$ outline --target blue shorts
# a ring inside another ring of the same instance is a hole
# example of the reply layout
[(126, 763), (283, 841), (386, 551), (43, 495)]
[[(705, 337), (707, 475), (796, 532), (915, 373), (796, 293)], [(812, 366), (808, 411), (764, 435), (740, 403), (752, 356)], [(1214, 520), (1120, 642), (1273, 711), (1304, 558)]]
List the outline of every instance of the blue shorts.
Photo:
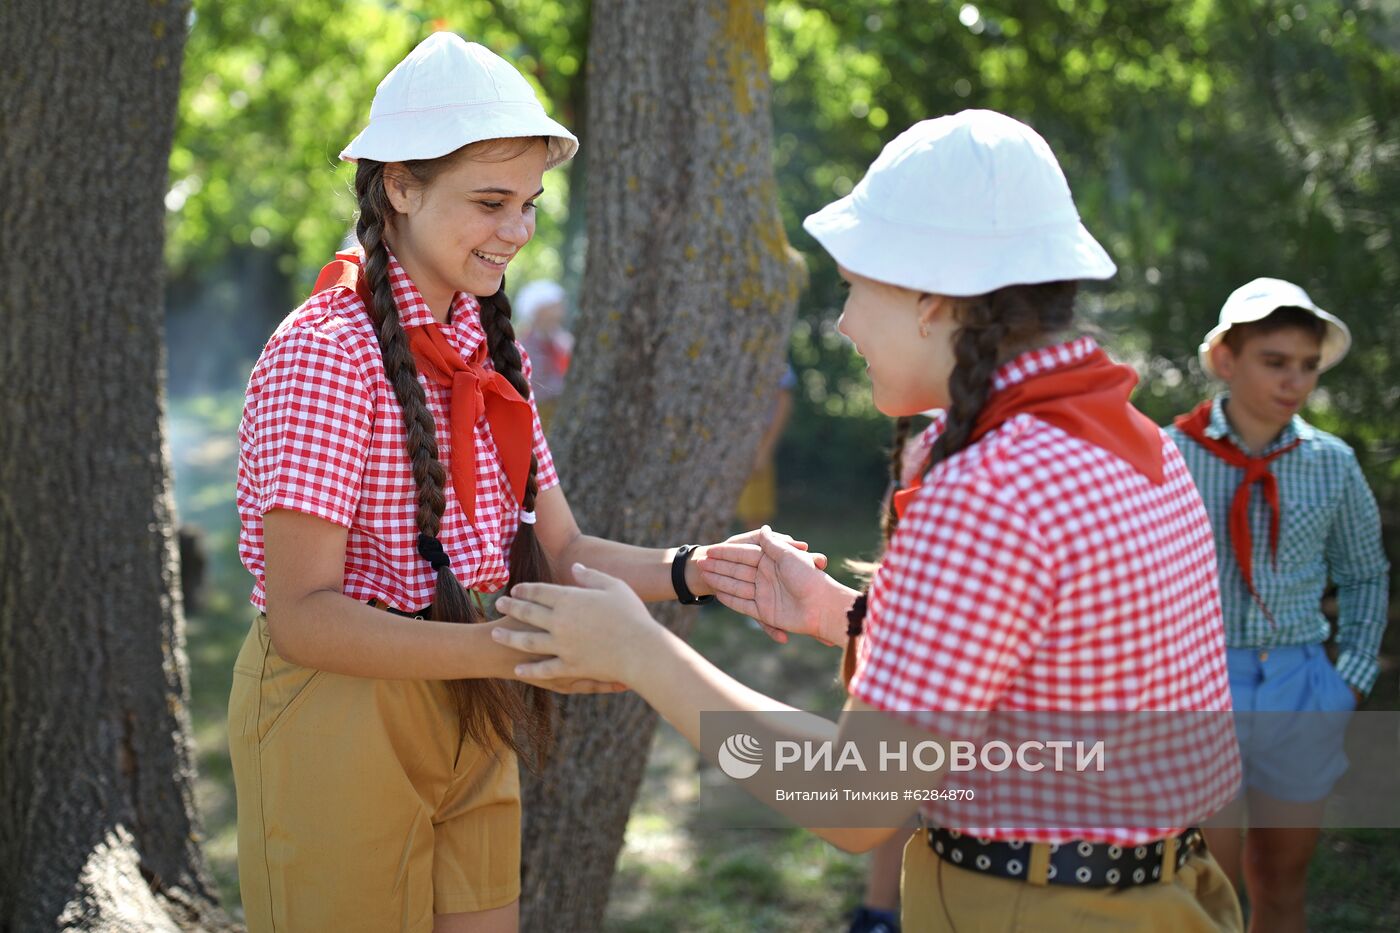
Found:
[(1355, 697), (1349, 685), (1339, 675), (1320, 644), (1266, 648), (1227, 648), (1228, 670), (1244, 773), (1244, 787), (1283, 801), (1302, 803), (1323, 800), (1346, 770), (1348, 763), (1344, 750), (1346, 723), (1355, 708)]

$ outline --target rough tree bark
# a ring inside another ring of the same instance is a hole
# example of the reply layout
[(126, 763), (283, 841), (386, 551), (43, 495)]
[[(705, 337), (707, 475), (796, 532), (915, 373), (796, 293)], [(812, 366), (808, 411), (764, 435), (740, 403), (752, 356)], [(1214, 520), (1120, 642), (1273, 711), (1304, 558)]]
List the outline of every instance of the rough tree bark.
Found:
[(0, 5), (0, 306), (0, 735), (0, 931), (67, 929), (151, 931), (224, 927), (197, 843), (181, 608), (178, 596), (169, 473), (162, 438), (163, 388), (162, 303), (164, 198), (189, 0), (13, 0)]
[[(594, 0), (588, 63), (588, 248), (576, 353), (563, 406), (550, 432), (572, 506), (586, 532), (654, 546), (715, 540), (725, 533), (782, 371), (785, 344), (803, 268), (784, 237), (770, 157), (771, 134), (763, 4), (760, 0)], [(601, 926), (610, 880), (654, 731), (655, 716), (635, 695), (564, 699), (551, 766), (526, 782), (524, 926), (533, 930), (592, 930)], [(673, 629), (686, 627), (694, 616), (671, 604), (657, 613)]]

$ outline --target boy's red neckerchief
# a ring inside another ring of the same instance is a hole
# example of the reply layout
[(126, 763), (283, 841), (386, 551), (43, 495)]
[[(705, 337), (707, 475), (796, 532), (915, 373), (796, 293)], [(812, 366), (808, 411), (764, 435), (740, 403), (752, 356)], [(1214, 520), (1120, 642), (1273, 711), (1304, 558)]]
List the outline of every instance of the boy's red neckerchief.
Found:
[[(484, 340), (469, 361), (463, 359), (436, 325), (403, 327), (419, 371), (439, 385), (450, 388), (449, 423), (451, 442), (450, 471), (454, 492), (469, 523), (475, 520), (476, 452), (475, 425), (484, 413), (500, 456), (502, 467), (516, 502), (523, 502), (533, 443), (533, 415), (530, 406), (503, 375), (484, 366), (487, 353)], [(372, 299), (362, 276), (359, 253), (344, 252), (321, 270), (312, 294), (338, 287), (356, 292), (369, 307)]]
[(1211, 419), (1213, 402), (1207, 399), (1189, 413), (1177, 416), (1173, 421), (1176, 427), (1211, 454), (1230, 465), (1244, 470), (1244, 475), (1232, 499), (1228, 524), (1234, 555), (1248, 590), (1264, 612), (1271, 625), (1275, 620), (1255, 587), (1252, 568), (1252, 536), (1249, 519), (1249, 503), (1252, 485), (1259, 482), (1264, 499), (1270, 509), (1270, 554), (1276, 566), (1281, 508), (1277, 480), (1271, 470), (1271, 463), (1297, 447), (1302, 442), (1299, 438), (1269, 454), (1255, 457), (1247, 454), (1227, 438), (1212, 438), (1205, 433)]
[[(1157, 426), (1129, 403), (1129, 396), (1137, 382), (1137, 375), (1129, 366), (1113, 363), (1101, 348), (1079, 361), (1030, 377), (991, 396), (976, 419), (969, 443), (975, 442), (1016, 415), (1030, 414), (1122, 459), (1157, 486), (1165, 481), (1161, 439)], [(893, 493), (896, 513), (900, 518), (920, 486), (916, 484)]]

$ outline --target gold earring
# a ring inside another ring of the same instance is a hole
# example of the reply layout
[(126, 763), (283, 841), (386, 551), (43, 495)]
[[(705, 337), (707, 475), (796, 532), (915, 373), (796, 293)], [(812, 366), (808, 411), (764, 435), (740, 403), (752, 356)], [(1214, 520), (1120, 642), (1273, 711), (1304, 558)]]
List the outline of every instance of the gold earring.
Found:
[(929, 335), (928, 326), (922, 323), (919, 327), (919, 331), (921, 338), (927, 338)]

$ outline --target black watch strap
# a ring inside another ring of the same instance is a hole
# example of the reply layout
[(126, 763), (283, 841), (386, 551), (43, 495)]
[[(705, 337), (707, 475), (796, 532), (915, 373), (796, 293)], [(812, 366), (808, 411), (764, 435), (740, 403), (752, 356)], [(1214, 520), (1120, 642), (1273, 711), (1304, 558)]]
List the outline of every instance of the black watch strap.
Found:
[(714, 601), (715, 597), (711, 595), (697, 597), (690, 591), (685, 578), (685, 568), (691, 552), (699, 546), (691, 544), (687, 544), (678, 547), (672, 563), (671, 576), (674, 590), (680, 603), (684, 605), (708, 604)]

